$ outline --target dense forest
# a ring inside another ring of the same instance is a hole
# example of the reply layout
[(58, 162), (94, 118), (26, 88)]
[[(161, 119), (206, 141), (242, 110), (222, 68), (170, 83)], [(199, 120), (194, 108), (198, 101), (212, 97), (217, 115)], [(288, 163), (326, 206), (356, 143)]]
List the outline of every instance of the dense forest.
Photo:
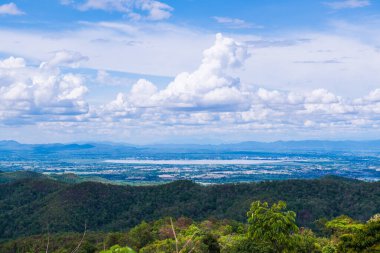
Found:
[(324, 220), (319, 222), (323, 229), (321, 235), (317, 235), (310, 229), (296, 226), (296, 212), (287, 210), (286, 203), (281, 201), (270, 206), (267, 202), (256, 201), (252, 203), (247, 215), (247, 221), (243, 223), (231, 220), (223, 220), (209, 219), (197, 222), (189, 218), (181, 217), (175, 220), (171, 218), (165, 218), (154, 221), (148, 223), (144, 221), (127, 232), (109, 233), (92, 232), (88, 233), (85, 225), (83, 234), (69, 233), (48, 234), (17, 239), (0, 244), (0, 252), (7, 253), (44, 253), (48, 252), (59, 253), (137, 253), (237, 253), (251, 253), (255, 252), (262, 253), (290, 252), (299, 253), (332, 253), (345, 252), (349, 253), (366, 252), (380, 252), (380, 214), (375, 215), (366, 222), (358, 222), (347, 216), (340, 216), (330, 221)]
[[(204, 186), (188, 181), (178, 181), (162, 185), (146, 186), (136, 186), (116, 185), (93, 182), (74, 182), (75, 180), (47, 177), (36, 173), (20, 174), (0, 173), (0, 235), (1, 241), (0, 252), (45, 252), (46, 239), (49, 238), (51, 252), (72, 252), (85, 230), (86, 236), (77, 252), (99, 252), (117, 244), (123, 247), (127, 245), (138, 252), (190, 252), (192, 247), (194, 252), (280, 252), (271, 244), (271, 233), (277, 234), (277, 238), (285, 238), (282, 252), (322, 252), (361, 252), (344, 243), (371, 238), (360, 250), (370, 250), (362, 252), (376, 252), (379, 238), (379, 216), (373, 216), (380, 211), (380, 182), (365, 182), (335, 177), (328, 177), (310, 180), (293, 180)], [(267, 224), (266, 220), (274, 220), (279, 220), (282, 216), (284, 224), (270, 232), (273, 224)], [(300, 250), (300, 242), (304, 243), (307, 250)], [(281, 226), (285, 228), (282, 235), (278, 237)], [(113, 251), (118, 252), (122, 251), (115, 246)], [(256, 231), (264, 231), (262, 235), (257, 235)], [(261, 215), (263, 220), (255, 219)], [(133, 252), (125, 247), (126, 252)]]

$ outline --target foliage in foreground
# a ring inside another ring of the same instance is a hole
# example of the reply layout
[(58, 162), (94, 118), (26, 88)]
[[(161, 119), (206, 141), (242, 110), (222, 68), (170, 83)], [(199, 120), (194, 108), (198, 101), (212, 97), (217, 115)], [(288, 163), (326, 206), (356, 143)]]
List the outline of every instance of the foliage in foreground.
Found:
[(136, 253), (135, 251), (128, 247), (127, 246), (123, 247), (122, 247), (118, 245), (116, 245), (112, 246), (109, 250), (104, 250), (99, 253)]
[[(77, 248), (72, 241), (77, 241), (80, 236), (75, 240), (69, 240), (63, 235), (53, 236), (51, 240), (50, 253), (135, 253), (225, 253), (273, 253), (280, 252), (289, 253), (293, 252), (302, 253), (335, 253), (380, 252), (380, 215), (375, 215), (365, 223), (361, 223), (346, 216), (341, 216), (329, 221), (321, 221), (325, 237), (318, 237), (310, 229), (300, 228), (296, 225), (296, 213), (287, 210), (286, 203), (281, 201), (272, 205), (265, 202), (256, 201), (252, 203), (250, 209), (247, 213), (247, 223), (242, 223), (230, 220), (223, 220), (209, 219), (202, 222), (195, 222), (191, 219), (182, 217), (174, 221), (170, 218), (161, 219), (149, 223), (143, 222), (126, 233), (117, 233), (99, 234), (89, 233), (85, 241)], [(39, 252), (46, 252), (42, 241), (32, 240), (26, 238), (13, 241), (0, 245), (0, 252), (8, 253)], [(59, 240), (54, 239), (58, 236)]]

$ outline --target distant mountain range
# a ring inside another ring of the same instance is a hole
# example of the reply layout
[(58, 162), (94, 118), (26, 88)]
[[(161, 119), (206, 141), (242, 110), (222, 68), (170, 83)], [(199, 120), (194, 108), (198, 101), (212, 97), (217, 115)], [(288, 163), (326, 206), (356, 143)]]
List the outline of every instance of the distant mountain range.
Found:
[(243, 142), (232, 144), (220, 144), (216, 145), (198, 144), (163, 144), (137, 145), (118, 143), (106, 143), (98, 142), (64, 144), (60, 143), (42, 144), (24, 144), (11, 140), (0, 141), (0, 151), (10, 151), (25, 150), (47, 152), (72, 151), (79, 150), (90, 150), (94, 151), (111, 150), (143, 150), (155, 152), (170, 152), (174, 153), (193, 152), (210, 152), (228, 151), (235, 152), (239, 151), (262, 152), (311, 152), (313, 151), (326, 152), (332, 151), (353, 152), (367, 151), (380, 152), (380, 140), (366, 141), (317, 141), (313, 140), (297, 141), (256, 142), (252, 141)]

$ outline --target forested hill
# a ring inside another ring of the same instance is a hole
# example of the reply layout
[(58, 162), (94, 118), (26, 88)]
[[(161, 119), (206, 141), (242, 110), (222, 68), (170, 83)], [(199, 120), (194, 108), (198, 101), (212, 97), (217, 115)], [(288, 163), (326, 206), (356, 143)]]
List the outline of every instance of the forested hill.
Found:
[(50, 232), (82, 231), (85, 222), (89, 230), (96, 231), (124, 231), (138, 224), (143, 220), (148, 221), (170, 216), (175, 217), (183, 216), (199, 220), (214, 217), (220, 219), (224, 218), (244, 221), (251, 202), (255, 200), (261, 200), (273, 203), (279, 200), (286, 201), (290, 210), (294, 210), (297, 214), (297, 221), (300, 226), (316, 228), (316, 220), (322, 218), (331, 218), (345, 214), (359, 220), (367, 220), (374, 214), (380, 212), (380, 182), (371, 183), (334, 177), (327, 177), (315, 180), (294, 180), (252, 183), (203, 186), (189, 181), (178, 181), (162, 185), (150, 186), (122, 186), (93, 182), (68, 183), (33, 174), (30, 178), (24, 175), (23, 179), (4, 180), (0, 187), (0, 238), (4, 239), (27, 235), (45, 233), (48, 225)]

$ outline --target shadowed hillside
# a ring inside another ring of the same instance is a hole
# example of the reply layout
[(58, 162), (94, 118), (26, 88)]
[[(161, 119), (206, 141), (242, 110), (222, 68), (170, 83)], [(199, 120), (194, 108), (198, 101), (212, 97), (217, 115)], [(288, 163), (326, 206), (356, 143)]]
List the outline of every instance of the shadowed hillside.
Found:
[(48, 224), (51, 232), (82, 232), (85, 221), (91, 231), (124, 231), (138, 224), (143, 220), (149, 221), (169, 216), (177, 217), (184, 216), (198, 220), (214, 217), (220, 219), (227, 218), (241, 221), (245, 220), (247, 210), (252, 201), (261, 200), (273, 203), (279, 200), (287, 201), (289, 209), (297, 212), (297, 223), (301, 226), (316, 228), (315, 220), (324, 217), (329, 219), (344, 214), (360, 220), (366, 220), (380, 210), (380, 182), (371, 183), (334, 177), (327, 177), (315, 180), (294, 180), (256, 183), (203, 186), (189, 181), (178, 181), (163, 185), (149, 186), (122, 186), (92, 182), (68, 183), (45, 177), (39, 177), (34, 174), (32, 178), (25, 178), (0, 184), (0, 227), (5, 229), (0, 230), (0, 239), (29, 235), (45, 233)]

